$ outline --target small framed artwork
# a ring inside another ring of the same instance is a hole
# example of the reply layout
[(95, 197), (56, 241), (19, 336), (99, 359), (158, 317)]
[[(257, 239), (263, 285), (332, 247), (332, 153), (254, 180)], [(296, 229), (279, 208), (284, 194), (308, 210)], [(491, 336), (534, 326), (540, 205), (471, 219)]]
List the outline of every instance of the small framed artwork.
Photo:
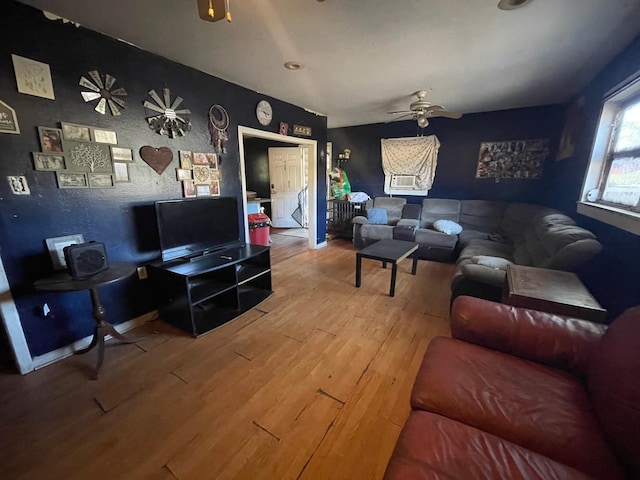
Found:
[(127, 183), (131, 181), (130, 176), (129, 163), (125, 162), (119, 162), (114, 161), (113, 163), (114, 179), (115, 183)]
[(14, 109), (6, 103), (0, 100), (0, 133), (20, 134), (20, 130), (16, 113)]
[(63, 137), (66, 140), (83, 141), (87, 142), (91, 141), (90, 129), (91, 128), (87, 126), (61, 122)]
[(183, 180), (183, 187), (184, 197), (187, 198), (191, 198), (196, 197), (196, 189), (193, 180)]
[(197, 152), (193, 154), (193, 162), (192, 160), (193, 165), (207, 165), (207, 167), (209, 163), (207, 157), (205, 153), (201, 153)]
[(38, 127), (39, 136), (42, 152), (52, 152), (59, 153), (63, 151), (62, 144), (62, 130), (57, 128), (43, 127)]
[(115, 131), (112, 131), (103, 129), (93, 128), (91, 132), (92, 136), (92, 140), (97, 143), (117, 144), (117, 136)]
[(205, 155), (207, 159), (208, 163), (210, 169), (215, 170), (219, 169), (218, 168), (218, 158), (217, 154), (213, 153), (206, 153)]
[(53, 266), (54, 270), (63, 270), (67, 267), (64, 255), (64, 248), (69, 245), (80, 244), (84, 243), (84, 239), (82, 234), (73, 234), (75, 235), (70, 235), (45, 239), (45, 240)]
[(132, 151), (131, 149), (113, 146), (111, 146), (111, 157), (113, 161), (128, 162), (133, 162), (133, 157)]
[(49, 65), (38, 61), (12, 54), (12, 58), (18, 91), (22, 93), (49, 99), (54, 100), (55, 98), (50, 69)]
[(30, 195), (30, 191), (27, 180), (25, 176), (9, 176), (7, 177), (12, 193), (15, 195)]
[(192, 170), (188, 169), (176, 168), (176, 173), (178, 182), (179, 181), (184, 180), (188, 180), (192, 178)]
[(220, 186), (219, 181), (212, 181), (209, 185), (210, 196), (220, 196)]
[(110, 150), (109, 145), (93, 142), (80, 142), (67, 140), (63, 140), (63, 149), (65, 153), (66, 165), (67, 170), (75, 172), (98, 173), (106, 173), (111, 174), (113, 170)]
[(80, 173), (64, 172), (56, 171), (56, 176), (59, 189), (60, 188), (88, 188), (89, 186), (87, 176), (85, 173)]
[(88, 178), (89, 188), (115, 188), (114, 176), (110, 174), (100, 173), (89, 173)]
[(204, 184), (202, 185), (195, 185), (196, 189), (196, 195), (197, 197), (206, 196), (210, 196), (210, 185), (208, 184)]
[(281, 135), (287, 136), (288, 134), (288, 124), (283, 122), (280, 122), (279, 133)]
[(210, 169), (209, 172), (210, 181), (219, 181), (220, 179), (220, 172), (221, 171), (217, 170)]
[(61, 154), (33, 152), (34, 166), (36, 170), (47, 171), (63, 170), (66, 169), (65, 156)]
[(194, 181), (198, 184), (204, 184), (210, 182), (210, 173), (209, 175), (210, 170), (207, 165), (193, 165), (193, 177)]
[(191, 151), (181, 151), (179, 152), (180, 158), (180, 168), (183, 169), (190, 169), (192, 168), (193, 160), (193, 156)]

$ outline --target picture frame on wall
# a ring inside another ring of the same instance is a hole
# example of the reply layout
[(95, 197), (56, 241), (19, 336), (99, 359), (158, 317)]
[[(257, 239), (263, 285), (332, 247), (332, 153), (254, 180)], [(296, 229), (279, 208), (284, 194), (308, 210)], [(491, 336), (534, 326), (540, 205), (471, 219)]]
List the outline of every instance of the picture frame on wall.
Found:
[(56, 153), (52, 153), (32, 152), (34, 162), (34, 166), (35, 170), (44, 171), (49, 171), (66, 170), (66, 163), (64, 154)]
[(83, 125), (61, 122), (61, 126), (63, 137), (66, 140), (83, 141), (87, 142), (91, 141), (91, 127)]
[(130, 174), (129, 163), (127, 162), (113, 161), (113, 167), (114, 175), (113, 173), (115, 183), (131, 183)]
[(56, 176), (58, 188), (89, 188), (87, 176), (85, 173), (73, 172), (66, 172), (56, 171)]
[(183, 169), (190, 169), (192, 168), (193, 160), (193, 155), (191, 151), (181, 151), (179, 152), (180, 162), (180, 168)]
[(114, 176), (112, 174), (100, 173), (88, 173), (88, 178), (89, 188), (114, 188), (115, 186)]
[(39, 126), (38, 131), (41, 148), (43, 152), (49, 152), (60, 153), (63, 151), (62, 140), (62, 130), (58, 128), (46, 127)]
[(39, 97), (55, 100), (55, 96), (53, 86), (50, 68), (48, 64), (31, 59), (12, 54), (12, 59), (18, 92)]
[(199, 185), (195, 185), (196, 189), (196, 196), (199, 197), (206, 197), (211, 196), (210, 193), (210, 185), (208, 184), (197, 184)]
[(65, 270), (67, 267), (66, 261), (64, 255), (64, 248), (69, 245), (80, 244), (84, 243), (84, 239), (82, 234), (75, 234), (70, 235), (45, 239), (45, 242), (49, 253), (54, 270)]
[(188, 169), (176, 168), (176, 172), (177, 180), (179, 181), (192, 179), (192, 170)]
[(91, 128), (91, 134), (92, 140), (97, 143), (113, 144), (117, 144), (117, 135), (115, 131), (97, 128)]
[(195, 185), (193, 180), (183, 180), (183, 189), (184, 197), (187, 198), (195, 198), (196, 196), (196, 190)]
[(113, 170), (110, 150), (109, 145), (93, 142), (80, 142), (68, 140), (63, 140), (63, 148), (66, 160), (66, 169), (73, 172), (98, 173), (106, 173), (111, 174)]
[(133, 154), (132, 149), (114, 146), (113, 145), (110, 147), (111, 151), (111, 157), (113, 161), (128, 162), (133, 162)]
[(220, 185), (219, 181), (212, 181), (209, 185), (209, 190), (210, 196), (220, 196)]

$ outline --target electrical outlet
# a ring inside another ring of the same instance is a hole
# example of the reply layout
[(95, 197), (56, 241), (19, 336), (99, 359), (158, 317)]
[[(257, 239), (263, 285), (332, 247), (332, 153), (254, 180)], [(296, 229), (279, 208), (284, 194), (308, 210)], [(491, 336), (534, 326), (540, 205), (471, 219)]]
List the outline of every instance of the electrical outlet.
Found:
[(147, 272), (146, 267), (142, 266), (141, 267), (137, 267), (138, 278), (142, 280), (147, 278)]

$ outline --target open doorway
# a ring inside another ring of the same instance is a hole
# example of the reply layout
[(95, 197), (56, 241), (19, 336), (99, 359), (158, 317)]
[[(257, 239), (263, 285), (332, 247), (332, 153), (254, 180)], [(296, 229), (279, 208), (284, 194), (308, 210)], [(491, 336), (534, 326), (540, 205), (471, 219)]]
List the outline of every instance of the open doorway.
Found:
[[(292, 137), (264, 131), (242, 126), (238, 126), (238, 133), (243, 204), (243, 215), (246, 220), (248, 213), (246, 195), (247, 197), (247, 173), (245, 155), (245, 140), (253, 138), (263, 139), (285, 144), (294, 145), (305, 149), (308, 156), (306, 177), (308, 180), (307, 201), (308, 209), (307, 213), (308, 219), (308, 247), (314, 249), (323, 245), (316, 243), (317, 233), (317, 149), (317, 141), (315, 140)], [(245, 238), (249, 238), (248, 222), (245, 221)]]

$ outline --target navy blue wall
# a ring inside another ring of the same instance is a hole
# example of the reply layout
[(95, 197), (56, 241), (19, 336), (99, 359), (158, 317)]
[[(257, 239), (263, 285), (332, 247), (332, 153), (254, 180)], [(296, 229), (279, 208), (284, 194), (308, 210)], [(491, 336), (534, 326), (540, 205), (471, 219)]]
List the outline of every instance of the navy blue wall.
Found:
[(571, 157), (553, 164), (553, 173), (549, 178), (546, 202), (555, 207), (572, 213), (579, 223), (595, 233), (604, 246), (603, 252), (578, 273), (596, 297), (609, 311), (609, 317), (613, 318), (629, 307), (640, 304), (640, 282), (637, 275), (640, 270), (640, 237), (615, 227), (576, 213), (576, 202), (580, 195), (584, 174), (588, 165), (593, 139), (599, 118), (604, 95), (629, 77), (640, 73), (640, 38), (637, 38), (590, 82), (588, 86), (576, 96), (575, 102), (583, 105), (574, 155)]
[[(590, 154), (591, 147), (605, 93), (640, 70), (640, 38), (636, 40), (601, 71), (575, 99), (581, 99), (584, 105), (575, 151), (572, 157), (555, 162), (557, 146), (564, 125), (567, 105), (559, 105), (466, 115), (458, 120), (434, 118), (423, 134), (435, 134), (442, 143), (434, 185), (428, 196), (436, 198), (484, 199), (538, 203), (559, 209), (571, 216), (582, 226), (594, 232), (603, 245), (603, 252), (577, 272), (581, 279), (598, 300), (608, 311), (608, 319), (612, 320), (625, 309), (640, 304), (640, 283), (637, 278), (640, 267), (640, 237), (576, 213), (576, 206)], [(418, 132), (415, 120), (328, 130), (328, 138), (333, 144), (333, 152), (339, 152), (346, 148), (352, 148), (351, 159), (343, 164), (354, 191), (364, 191), (373, 197), (383, 195), (383, 173), (381, 165), (380, 139), (415, 136)], [(551, 138), (551, 154), (546, 161), (542, 180), (502, 180), (498, 183), (489, 179), (475, 179), (475, 173), (480, 141), (523, 139), (528, 138)], [(407, 197), (409, 202), (420, 203), (421, 197)]]
[[(110, 261), (129, 261), (141, 266), (159, 256), (153, 201), (182, 197), (181, 186), (175, 179), (178, 150), (213, 152), (208, 131), (208, 108), (215, 103), (224, 105), (230, 116), (228, 152), (220, 162), (222, 195), (240, 198), (241, 192), (237, 131), (238, 124), (277, 133), (279, 121), (301, 123), (310, 126), (321, 151), (326, 141), (326, 118), (270, 97), (275, 119), (269, 127), (260, 127), (255, 117), (255, 107), (262, 95), (178, 64), (81, 27), (49, 21), (38, 10), (13, 2), (4, 2), (0, 28), (0, 98), (16, 110), (21, 130), (21, 135), (0, 134), (0, 253), (32, 355), (40, 355), (91, 334), (94, 322), (90, 317), (90, 300), (87, 292), (56, 294), (35, 292), (31, 287), (33, 281), (52, 270), (44, 238), (81, 233), (86, 240), (104, 241)], [(131, 166), (131, 183), (117, 185), (115, 189), (57, 189), (54, 173), (34, 170), (31, 153), (40, 150), (36, 126), (59, 127), (60, 121), (100, 127), (116, 131), (119, 145), (133, 149), (135, 160)], [(183, 138), (171, 139), (148, 129), (142, 104), (151, 88), (159, 91), (166, 86), (171, 89), (172, 98), (179, 94), (191, 112), (192, 131)], [(157, 302), (147, 283), (133, 278), (102, 288), (108, 318), (113, 324), (129, 320), (154, 309)], [(128, 92), (127, 107), (120, 117), (103, 116), (83, 101), (78, 83), (81, 76), (94, 69), (113, 75)], [(50, 64), (56, 101), (18, 93), (14, 76), (11, 53)], [(160, 176), (142, 161), (137, 153), (143, 145), (167, 146), (174, 152), (174, 161)], [(5, 177), (10, 175), (26, 175), (31, 191), (29, 196), (14, 196)], [(54, 318), (43, 318), (39, 310), (46, 301), (51, 308)], [(318, 200), (318, 218), (324, 218), (325, 201), (322, 195)], [(324, 241), (325, 225), (318, 225), (318, 241)], [(324, 156), (319, 155), (318, 172), (325, 172)], [(318, 191), (325, 191), (323, 176), (318, 179)]]
[[(428, 197), (439, 198), (481, 199), (543, 203), (542, 195), (544, 179), (547, 175), (547, 166), (552, 160), (550, 155), (543, 171), (543, 179), (534, 180), (512, 179), (501, 179), (499, 183), (492, 179), (475, 179), (480, 142), (491, 141), (537, 139), (550, 139), (551, 151), (555, 150), (564, 118), (564, 106), (546, 106), (466, 115), (458, 120), (439, 118), (430, 119), (430, 124), (424, 131), (424, 135), (436, 135), (441, 142), (434, 184)], [(353, 191), (364, 191), (372, 197), (385, 195), (383, 191), (384, 175), (381, 164), (381, 154), (380, 139), (385, 138), (412, 137), (418, 134), (419, 129), (414, 119), (386, 124), (376, 124), (354, 127), (332, 129), (328, 130), (328, 138), (332, 143), (333, 152), (341, 152), (345, 148), (351, 148), (351, 158), (342, 164), (342, 168), (346, 171)], [(407, 201), (411, 203), (421, 203), (422, 197), (408, 196)]]

